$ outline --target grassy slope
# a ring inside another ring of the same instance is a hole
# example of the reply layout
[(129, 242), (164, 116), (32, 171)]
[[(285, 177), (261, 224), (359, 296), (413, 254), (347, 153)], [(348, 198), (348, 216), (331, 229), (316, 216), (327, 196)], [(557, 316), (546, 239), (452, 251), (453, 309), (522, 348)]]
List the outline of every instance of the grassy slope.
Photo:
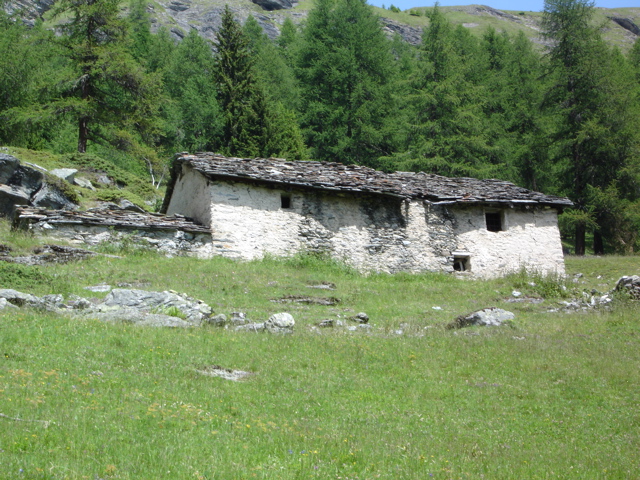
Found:
[[(378, 275), (363, 277), (341, 267), (309, 259), (242, 263), (138, 255), (121, 259), (99, 258), (80, 264), (30, 269), (20, 287), (39, 294), (59, 292), (89, 295), (82, 287), (100, 282), (142, 284), (149, 289), (175, 289), (203, 299), (218, 312), (244, 311), (254, 320), (265, 320), (270, 313), (287, 310), (297, 319), (296, 334), (284, 338), (207, 328), (186, 330), (147, 329), (65, 318), (25, 311), (0, 313), (0, 413), (15, 418), (52, 421), (55, 425), (0, 418), (0, 468), (10, 478), (58, 479), (257, 478), (267, 479), (328, 478), (493, 478), (633, 478), (640, 467), (637, 455), (640, 383), (640, 323), (634, 306), (620, 301), (613, 312), (549, 315), (545, 310), (558, 299), (547, 299), (541, 306), (504, 303), (513, 288), (536, 294), (521, 276), (486, 282), (458, 280), (442, 275)], [(569, 273), (582, 272), (584, 284), (569, 283), (570, 289), (609, 289), (620, 274), (640, 273), (639, 257), (568, 259)], [(442, 325), (461, 313), (491, 305), (502, 306), (517, 313), (513, 327), (445, 331)], [(318, 320), (350, 315), (359, 311), (367, 311), (376, 327), (372, 334), (309, 329)], [(343, 300), (338, 307), (281, 305), (268, 301), (283, 295), (333, 295)], [(252, 371), (255, 375), (240, 383), (199, 376), (194, 370), (207, 364)], [(31, 240), (2, 231), (3, 241), (27, 248)], [(337, 291), (327, 292), (306, 287), (324, 281), (335, 282)], [(0, 264), (0, 279), (6, 283), (8, 268)]]
[[(491, 27), (498, 31), (505, 31), (511, 34), (515, 34), (519, 31), (523, 31), (528, 38), (537, 43), (541, 41), (539, 24), (543, 13), (516, 10), (504, 12), (511, 16), (506, 18), (483, 12), (478, 12), (475, 5), (448, 7), (440, 7), (450, 21), (455, 25), (466, 25), (474, 35), (482, 35), (486, 28)], [(631, 48), (637, 37), (609, 19), (612, 16), (632, 19), (636, 24), (640, 23), (640, 8), (617, 8), (613, 9), (597, 8), (594, 17), (594, 22), (603, 26), (603, 35), (608, 44), (619, 46), (624, 52)], [(388, 17), (400, 22), (415, 26), (428, 26), (428, 20), (424, 15), (431, 8), (427, 7), (418, 7), (410, 10), (420, 12), (423, 16), (416, 17), (407, 12), (395, 13), (378, 8), (374, 10), (381, 16)]]

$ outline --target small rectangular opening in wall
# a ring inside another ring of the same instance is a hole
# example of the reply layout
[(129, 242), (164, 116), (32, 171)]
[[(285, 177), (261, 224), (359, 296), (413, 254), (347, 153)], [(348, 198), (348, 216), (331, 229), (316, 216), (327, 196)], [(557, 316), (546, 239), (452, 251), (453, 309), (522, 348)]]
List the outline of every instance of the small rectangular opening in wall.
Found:
[(498, 212), (485, 212), (486, 226), (487, 230), (492, 232), (496, 232), (503, 231), (502, 213)]
[(281, 194), (281, 208), (284, 209), (290, 209), (291, 207), (291, 196), (286, 194)]
[(466, 255), (454, 255), (454, 259), (453, 264), (454, 271), (461, 272), (470, 271), (471, 269), (470, 256)]

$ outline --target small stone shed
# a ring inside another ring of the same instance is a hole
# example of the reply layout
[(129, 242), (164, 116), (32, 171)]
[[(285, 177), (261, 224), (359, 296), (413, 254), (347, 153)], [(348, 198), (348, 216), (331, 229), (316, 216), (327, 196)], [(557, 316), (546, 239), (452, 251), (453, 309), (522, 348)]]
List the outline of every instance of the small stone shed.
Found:
[(211, 153), (177, 154), (163, 209), (168, 214), (182, 214), (211, 228), (213, 253), (233, 258), (252, 259), (268, 254), (279, 256), (305, 252), (324, 252), (364, 272), (434, 271), (459, 272), (485, 278), (499, 276), (525, 267), (542, 273), (564, 274), (564, 261), (557, 221), (558, 212), (571, 205), (570, 200), (527, 190), (505, 181), (445, 177), (423, 173), (398, 172), (390, 174), (359, 166), (325, 162), (230, 158)]

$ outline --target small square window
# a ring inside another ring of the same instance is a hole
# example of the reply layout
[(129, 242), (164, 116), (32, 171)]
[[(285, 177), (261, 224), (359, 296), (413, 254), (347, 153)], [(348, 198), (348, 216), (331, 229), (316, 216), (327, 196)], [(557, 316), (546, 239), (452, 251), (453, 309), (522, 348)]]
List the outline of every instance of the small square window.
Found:
[(486, 226), (486, 230), (493, 232), (498, 232), (503, 230), (502, 217), (501, 212), (485, 212)]
[(289, 195), (281, 194), (281, 208), (284, 209), (290, 209), (291, 207), (291, 196)]
[(454, 255), (453, 266), (454, 271), (461, 272), (470, 271), (471, 269), (470, 256), (466, 255)]

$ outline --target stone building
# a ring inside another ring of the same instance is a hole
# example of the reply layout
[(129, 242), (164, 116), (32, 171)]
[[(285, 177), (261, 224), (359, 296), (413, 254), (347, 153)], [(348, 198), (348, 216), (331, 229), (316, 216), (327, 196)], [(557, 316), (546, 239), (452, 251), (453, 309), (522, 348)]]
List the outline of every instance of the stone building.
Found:
[(176, 155), (163, 209), (165, 213), (188, 216), (209, 227), (212, 234), (211, 254), (244, 259), (260, 258), (265, 254), (290, 255), (300, 252), (324, 252), (362, 271), (409, 272), (432, 271), (461, 272), (480, 277), (495, 277), (524, 268), (543, 273), (564, 274), (564, 261), (557, 221), (558, 212), (572, 204), (569, 200), (524, 189), (506, 181), (465, 178), (448, 178), (431, 174), (400, 172), (389, 174), (360, 166), (321, 162), (231, 158), (209, 153)]

